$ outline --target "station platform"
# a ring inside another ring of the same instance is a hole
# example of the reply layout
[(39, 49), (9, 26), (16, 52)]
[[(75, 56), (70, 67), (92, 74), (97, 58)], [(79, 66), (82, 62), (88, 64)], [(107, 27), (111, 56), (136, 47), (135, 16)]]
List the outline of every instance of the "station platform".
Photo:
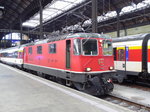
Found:
[(138, 89), (125, 86), (116, 84), (114, 84), (114, 89), (112, 93), (110, 94), (112, 95), (126, 100), (137, 103), (138, 104), (145, 105), (143, 106), (150, 107), (150, 92), (148, 91), (146, 91)]
[(100, 99), (98, 98), (84, 93), (64, 86), (39, 77), (12, 67), (2, 64), (0, 64), (0, 112), (132, 112), (126, 108), (117, 105)]

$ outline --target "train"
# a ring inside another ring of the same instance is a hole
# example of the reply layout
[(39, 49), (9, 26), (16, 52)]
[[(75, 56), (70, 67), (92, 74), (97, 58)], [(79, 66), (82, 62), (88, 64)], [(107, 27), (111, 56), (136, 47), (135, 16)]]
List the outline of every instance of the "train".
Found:
[(132, 82), (136, 82), (136, 80), (139, 80), (149, 82), (150, 80), (150, 34), (148, 33), (144, 34), (140, 34), (127, 36), (111, 39), (113, 40), (113, 47), (114, 61), (115, 67), (117, 74), (115, 75), (115, 79), (120, 83), (127, 79), (134, 81)]
[(24, 70), (32, 71), (37, 72), (38, 76), (45, 75), (49, 77), (49, 78), (57, 80), (59, 82), (64, 84), (68, 86), (73, 86), (77, 89), (86, 93), (98, 96), (107, 94), (113, 91), (114, 86), (111, 80), (111, 77), (115, 74), (114, 65), (113, 52), (112, 43), (112, 39), (108, 36), (103, 34), (93, 33), (77, 33), (73, 34), (69, 34), (52, 37), (51, 36), (44, 40), (39, 41), (30, 43), (26, 45), (23, 45), (15, 47), (4, 49), (0, 51), (0, 61), (7, 64), (14, 66), (16, 66)]

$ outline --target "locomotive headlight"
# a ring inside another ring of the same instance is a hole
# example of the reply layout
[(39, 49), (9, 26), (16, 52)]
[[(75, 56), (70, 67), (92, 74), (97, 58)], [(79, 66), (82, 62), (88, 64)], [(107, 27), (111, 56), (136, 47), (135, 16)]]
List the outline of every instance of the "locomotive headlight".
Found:
[(109, 69), (112, 70), (115, 68), (111, 66), (110, 65)]
[(99, 41), (101, 44), (103, 40), (99, 40)]
[(86, 71), (89, 72), (93, 69), (90, 68), (86, 68)]

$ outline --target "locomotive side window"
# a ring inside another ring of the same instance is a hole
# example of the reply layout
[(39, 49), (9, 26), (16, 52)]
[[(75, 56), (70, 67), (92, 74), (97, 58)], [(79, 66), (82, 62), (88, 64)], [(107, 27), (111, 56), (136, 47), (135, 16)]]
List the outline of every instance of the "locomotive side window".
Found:
[(42, 54), (42, 46), (37, 46), (37, 54)]
[(49, 53), (52, 54), (56, 53), (56, 44), (49, 44)]
[(97, 42), (97, 40), (95, 39), (83, 39), (82, 42), (82, 51), (83, 55), (94, 55), (92, 56), (97, 55), (98, 55), (98, 50), (97, 45), (98, 47)]
[(114, 55), (113, 54), (112, 42), (109, 40), (103, 40), (103, 44), (102, 42), (103, 48), (103, 55), (108, 56)]
[(32, 47), (29, 47), (29, 49), (28, 53), (31, 54), (32, 54)]
[(74, 50), (74, 55), (80, 55), (81, 53), (81, 40), (79, 39), (74, 39), (74, 48), (73, 52)]

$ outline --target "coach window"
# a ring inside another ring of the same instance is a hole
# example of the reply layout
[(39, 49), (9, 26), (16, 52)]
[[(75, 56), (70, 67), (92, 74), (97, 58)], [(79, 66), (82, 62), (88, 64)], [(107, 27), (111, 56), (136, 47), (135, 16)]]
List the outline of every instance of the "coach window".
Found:
[(49, 44), (49, 53), (52, 54), (56, 53), (56, 44)]
[(29, 47), (28, 53), (31, 54), (32, 54), (32, 47)]
[(118, 60), (120, 61), (124, 61), (125, 59), (125, 50), (123, 49), (119, 49), (118, 52)]
[(109, 40), (103, 40), (103, 44), (102, 42), (103, 46), (103, 55), (106, 56), (112, 56), (113, 54), (112, 42)]
[(18, 57), (18, 51), (13, 52), (11, 55), (14, 55), (11, 57), (16, 58)]
[(37, 54), (42, 54), (42, 46), (37, 46)]
[(80, 55), (81, 53), (81, 40), (79, 39), (74, 39), (74, 48), (73, 52), (74, 50), (74, 55)]

